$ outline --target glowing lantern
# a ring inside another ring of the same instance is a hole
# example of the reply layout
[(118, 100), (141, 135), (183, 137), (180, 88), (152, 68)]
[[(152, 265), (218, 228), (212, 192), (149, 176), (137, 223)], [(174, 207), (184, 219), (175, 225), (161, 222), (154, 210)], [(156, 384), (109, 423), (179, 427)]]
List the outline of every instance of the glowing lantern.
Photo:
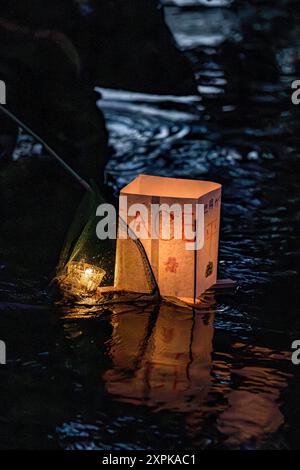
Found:
[(70, 291), (77, 295), (83, 296), (85, 295), (90, 296), (96, 293), (97, 289), (100, 285), (102, 280), (105, 275), (105, 271), (93, 265), (81, 261), (79, 262), (70, 262), (67, 267), (67, 282)]
[(124, 228), (120, 228), (118, 237), (116, 263), (115, 286), (119, 289), (138, 292), (144, 292), (143, 282), (139, 282), (139, 271), (130, 254), (130, 238), (133, 232), (140, 239), (147, 255), (162, 295), (178, 297), (193, 303), (202, 293), (217, 282), (217, 270), (221, 197), (221, 185), (213, 182), (140, 175), (122, 190), (120, 196), (120, 217), (130, 229), (125, 233)]

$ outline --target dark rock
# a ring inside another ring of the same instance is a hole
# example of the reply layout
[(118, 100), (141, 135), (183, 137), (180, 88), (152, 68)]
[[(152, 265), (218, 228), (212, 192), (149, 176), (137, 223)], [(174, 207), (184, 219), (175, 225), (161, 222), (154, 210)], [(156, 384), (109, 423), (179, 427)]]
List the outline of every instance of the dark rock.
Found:
[(93, 83), (100, 86), (156, 93), (189, 94), (195, 92), (195, 85), (191, 65), (184, 55), (177, 48), (172, 35), (165, 23), (163, 10), (158, 0), (4, 0), (0, 1), (1, 15), (13, 20), (34, 30), (51, 30), (63, 32), (75, 45), (81, 58), (85, 75)]
[[(81, 65), (78, 53), (70, 40), (63, 34), (46, 30), (36, 30), (0, 18), (0, 77), (7, 85), (7, 107), (38, 134), (71, 166), (85, 179), (94, 178), (101, 184), (108, 155), (107, 136), (103, 115), (96, 105), (97, 96), (93, 90), (93, 86), (86, 81), (81, 73)], [(25, 270), (35, 276), (48, 274), (55, 266), (67, 232), (83, 193), (80, 188), (51, 157), (39, 159), (36, 155), (14, 161), (10, 158), (17, 134), (17, 127), (0, 112), (1, 139), (0, 170), (1, 223), (0, 236), (0, 257), (17, 276)]]
[(50, 160), (33, 157), (25, 157), (9, 163), (0, 176), (1, 219), (0, 238), (0, 260), (8, 265), (7, 270), (12, 277), (38, 278), (53, 273), (69, 228), (72, 222), (78, 206), (84, 193), (80, 188), (77, 183), (62, 170), (58, 164)]
[(91, 0), (87, 2), (77, 2), (90, 6), (90, 13), (85, 16), (81, 22), (74, 39), (84, 59), (85, 67), (90, 73), (90, 79), (99, 86), (127, 89), (153, 93), (190, 94), (195, 92), (195, 85), (191, 65), (184, 55), (177, 48), (172, 35), (165, 23), (163, 10), (159, 5), (159, 1), (153, 0), (131, 0), (127, 1), (119, 0)]
[(7, 103), (9, 108), (38, 134), (77, 171), (85, 178), (100, 178), (103, 173), (108, 155), (107, 141), (108, 137), (102, 113), (96, 106), (97, 97), (92, 86), (82, 75), (80, 59), (76, 49), (70, 40), (64, 34), (46, 30), (33, 30), (20, 27), (15, 23), (6, 22), (2, 20), (0, 24), (0, 69), (1, 79), (5, 81), (7, 86)]

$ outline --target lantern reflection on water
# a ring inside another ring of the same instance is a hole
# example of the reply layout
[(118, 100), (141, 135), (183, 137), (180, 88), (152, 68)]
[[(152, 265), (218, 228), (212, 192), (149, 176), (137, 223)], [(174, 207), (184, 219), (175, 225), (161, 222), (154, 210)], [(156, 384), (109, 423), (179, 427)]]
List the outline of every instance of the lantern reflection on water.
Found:
[(199, 403), (203, 402), (211, 387), (212, 343), (214, 331), (213, 326), (213, 314), (208, 318), (199, 313), (194, 315), (192, 311), (177, 309), (178, 315), (174, 314), (174, 306), (162, 303), (154, 325), (151, 318), (145, 314), (141, 315), (130, 312), (113, 316), (112, 321), (113, 329), (110, 356), (113, 362), (112, 368), (106, 371), (103, 377), (106, 384), (106, 389), (109, 394), (116, 396), (118, 400), (136, 405), (146, 405), (154, 409), (162, 409), (175, 410), (181, 412), (191, 412), (199, 409)]
[[(108, 369), (103, 373), (106, 391), (120, 402), (138, 406), (146, 406), (154, 411), (170, 411), (183, 414), (187, 438), (203, 443), (214, 440), (206, 438), (207, 431), (214, 427), (213, 436), (217, 429), (223, 436), (221, 442), (229, 446), (255, 445), (255, 439), (263, 439), (271, 433), (275, 433), (284, 422), (284, 417), (280, 408), (280, 394), (287, 386), (288, 374), (278, 374), (273, 362), (275, 358), (290, 361), (290, 353), (251, 345), (241, 341), (232, 343), (232, 347), (238, 351), (239, 363), (235, 362), (232, 354), (228, 348), (228, 332), (219, 329), (214, 339), (214, 308), (209, 308), (210, 312), (202, 313), (189, 310), (181, 310), (170, 305), (162, 303), (156, 313), (149, 308), (143, 312), (125, 309), (111, 316), (112, 338), (106, 344), (111, 362)], [(169, 417), (171, 423), (174, 415), (162, 415), (162, 424), (165, 416)], [(213, 343), (220, 349), (213, 348)]]
[(95, 294), (103, 279), (106, 274), (104, 270), (93, 265), (81, 261), (79, 262), (70, 262), (67, 267), (67, 282), (70, 290), (75, 294), (84, 296), (87, 295), (91, 295)]

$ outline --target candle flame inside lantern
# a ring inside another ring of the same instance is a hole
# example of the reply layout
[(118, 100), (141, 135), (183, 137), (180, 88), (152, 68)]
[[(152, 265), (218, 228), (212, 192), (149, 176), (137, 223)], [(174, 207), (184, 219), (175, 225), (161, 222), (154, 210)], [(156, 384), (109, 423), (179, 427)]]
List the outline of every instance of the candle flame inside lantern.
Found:
[(97, 267), (84, 262), (83, 260), (79, 262), (70, 262), (67, 269), (67, 273), (68, 281), (73, 292), (78, 295), (91, 295), (95, 294), (102, 281), (102, 280), (106, 273), (103, 269)]

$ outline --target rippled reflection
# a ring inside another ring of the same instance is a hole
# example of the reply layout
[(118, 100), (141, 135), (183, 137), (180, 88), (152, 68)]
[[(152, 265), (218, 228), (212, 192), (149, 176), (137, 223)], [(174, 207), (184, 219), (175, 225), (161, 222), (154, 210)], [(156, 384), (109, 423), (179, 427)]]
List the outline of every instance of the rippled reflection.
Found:
[(107, 391), (117, 396), (120, 400), (135, 404), (144, 404), (157, 410), (165, 409), (183, 412), (191, 411), (198, 408), (202, 401), (207, 396), (210, 386), (210, 378), (213, 329), (213, 319), (211, 314), (209, 318), (204, 318), (201, 314), (183, 310), (174, 313), (174, 306), (162, 305), (153, 324), (148, 316), (139, 317), (133, 313), (112, 317), (113, 333), (111, 344), (110, 353), (113, 363), (113, 368), (106, 372), (104, 376)]
[[(215, 309), (210, 302), (203, 305), (203, 311), (195, 312), (168, 304), (153, 307), (114, 306), (113, 312), (106, 312), (101, 323), (91, 323), (88, 319), (69, 321), (64, 325), (65, 335), (70, 353), (63, 352), (68, 362), (68, 370), (81, 376), (78, 391), (85, 397), (87, 393), (92, 406), (81, 405), (74, 416), (55, 430), (63, 448), (91, 448), (114, 447), (116, 439), (121, 439), (126, 448), (143, 447), (141, 433), (145, 432), (152, 443), (156, 443), (156, 437), (167, 439), (171, 447), (176, 434), (176, 445), (180, 447), (188, 443), (203, 448), (212, 446), (236, 448), (260, 448), (272, 446), (272, 436), (283, 427), (282, 395), (292, 378), (289, 352), (268, 347), (255, 345), (241, 339), (245, 334), (246, 321), (241, 316), (239, 328), (236, 318), (225, 317), (227, 332), (222, 328), (223, 313), (220, 308)], [(158, 435), (157, 430), (163, 423), (166, 411), (172, 420), (167, 419)], [(240, 330), (240, 336), (232, 337), (232, 333)], [(130, 422), (130, 434), (125, 434)], [(104, 383), (105, 396), (102, 391), (102, 379)], [(148, 429), (149, 418), (152, 425)], [(280, 446), (277, 440), (274, 447)]]

